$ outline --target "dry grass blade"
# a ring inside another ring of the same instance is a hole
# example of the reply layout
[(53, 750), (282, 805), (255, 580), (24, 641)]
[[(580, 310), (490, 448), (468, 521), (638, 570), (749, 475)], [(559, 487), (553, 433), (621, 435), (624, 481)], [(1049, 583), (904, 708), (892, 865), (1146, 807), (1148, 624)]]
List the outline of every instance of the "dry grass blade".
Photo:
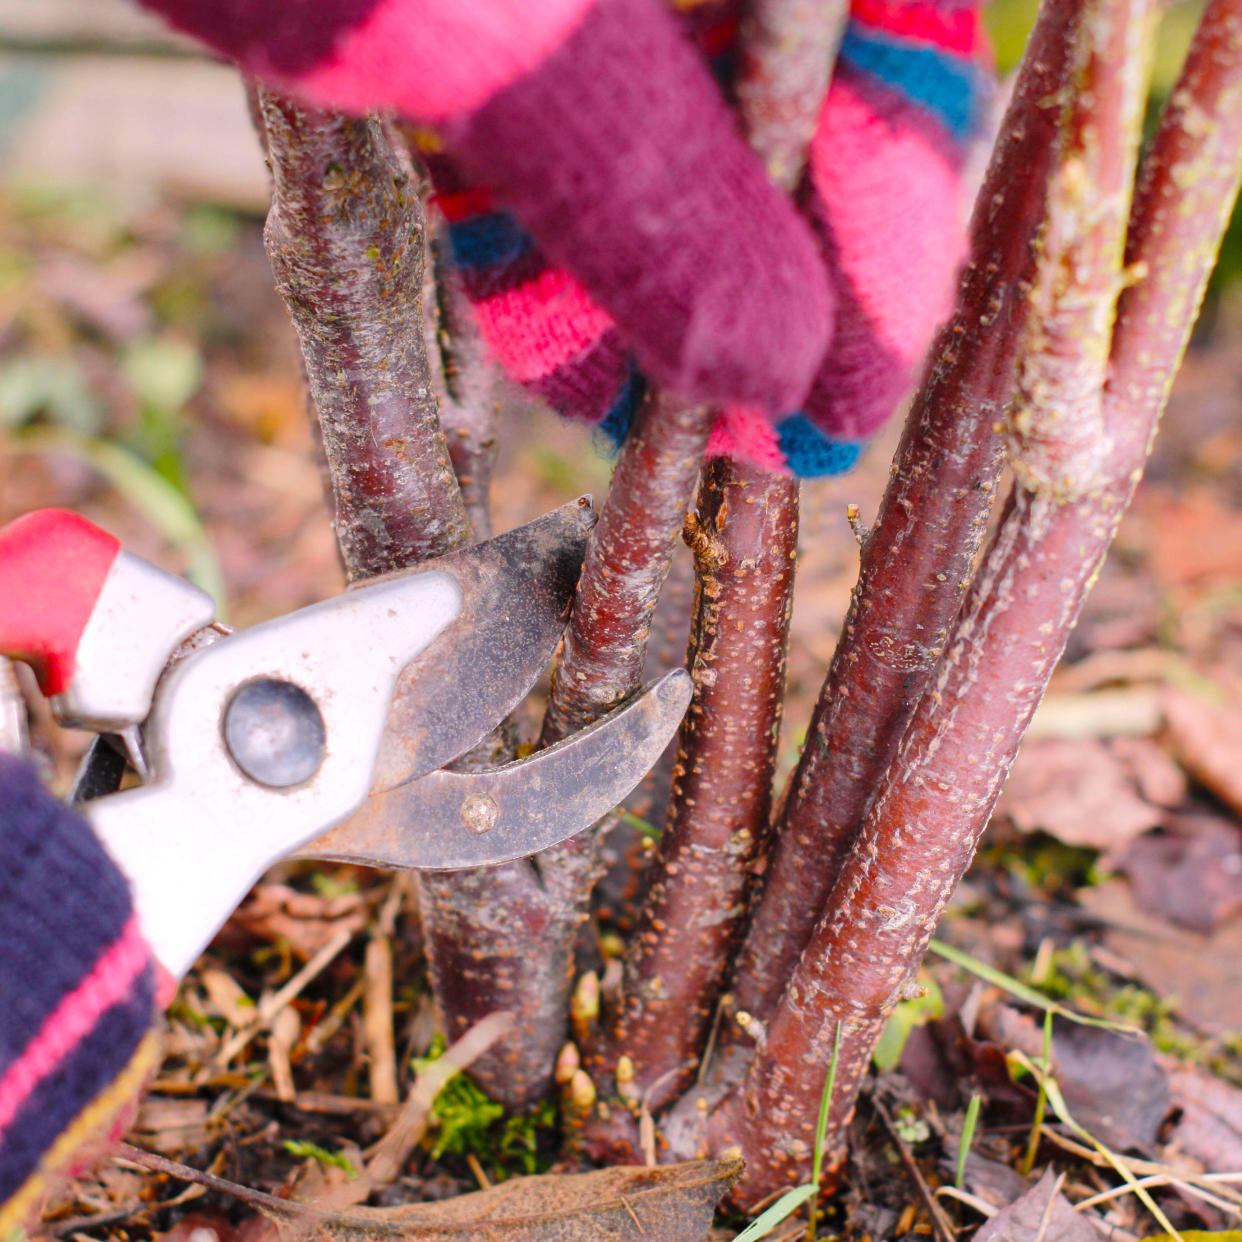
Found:
[(255, 1019), (248, 1025), (238, 1030), (223, 1047), (215, 1059), (212, 1069), (224, 1068), (261, 1031), (268, 1029), (285, 1007), (303, 991), (347, 946), (353, 938), (355, 932), (343, 927), (277, 992), (260, 1002)]
[(418, 1074), (406, 1102), (388, 1132), (370, 1152), (363, 1178), (373, 1186), (388, 1184), (393, 1181), (424, 1133), (437, 1095), (450, 1079), (467, 1068), (496, 1042), (510, 1031), (514, 1024), (513, 1014), (497, 1013), (484, 1018), (447, 1049), (444, 1054)]

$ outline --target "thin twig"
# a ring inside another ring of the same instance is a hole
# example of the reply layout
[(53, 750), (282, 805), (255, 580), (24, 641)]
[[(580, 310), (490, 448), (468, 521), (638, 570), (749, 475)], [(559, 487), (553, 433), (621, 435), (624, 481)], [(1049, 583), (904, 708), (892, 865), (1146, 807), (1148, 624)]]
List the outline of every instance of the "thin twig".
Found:
[(902, 1163), (915, 1185), (931, 1217), (934, 1230), (942, 1242), (956, 1242), (956, 1232), (920, 1170), (908, 1143), (903, 1139), (887, 1109), (881, 1101), (873, 1095), (870, 1101), (872, 1107), (881, 1120), (898, 1151)]
[(311, 982), (328, 967), (353, 939), (355, 933), (346, 928), (341, 928), (332, 937), (285, 985), (270, 997), (261, 1001), (253, 1021), (236, 1032), (218, 1053), (213, 1063), (215, 1068), (225, 1067), (244, 1046), (271, 1024), (285, 1007)]
[(456, 1041), (438, 1058), (420, 1071), (401, 1110), (385, 1135), (370, 1151), (364, 1175), (372, 1186), (388, 1185), (396, 1179), (423, 1135), (439, 1092), (454, 1075), (467, 1069), (492, 1046), (511, 1031), (514, 1023), (513, 1014), (495, 1013), (482, 1020)]

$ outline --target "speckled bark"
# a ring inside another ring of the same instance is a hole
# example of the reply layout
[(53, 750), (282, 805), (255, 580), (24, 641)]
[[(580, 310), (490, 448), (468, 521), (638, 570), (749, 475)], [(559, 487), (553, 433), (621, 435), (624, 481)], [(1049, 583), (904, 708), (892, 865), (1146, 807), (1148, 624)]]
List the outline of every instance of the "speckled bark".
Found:
[(337, 536), (350, 580), (386, 573), (466, 543), (469, 527), (440, 426), (424, 345), (422, 319), (424, 219), (416, 178), (402, 150), (379, 121), (354, 119), (306, 109), (265, 90), (260, 95), (260, 111), (273, 179), (273, 201), (264, 238), (278, 287), (290, 311), (301, 346), (331, 478)]
[(738, 102), (752, 146), (763, 158), (772, 179), (783, 188), (791, 191), (798, 183), (823, 102), (850, 6), (846, 0), (756, 0), (746, 8), (741, 31), (742, 62), (737, 85)]
[(428, 960), (438, 1009), (448, 1038), (453, 1040), (480, 1018), (502, 1009), (516, 1014), (515, 1030), (471, 1067), (471, 1074), (492, 1098), (516, 1110), (531, 1106), (546, 1095), (551, 1086), (553, 1065), (565, 1038), (566, 1015), (564, 997), (569, 988), (572, 960), (548, 953), (547, 944), (574, 915), (545, 895), (529, 862), (466, 872), (430, 873), (420, 876), (420, 899), (427, 939)]
[[(657, 1110), (690, 1082), (704, 1050), (723, 982), (746, 921), (754, 880), (764, 863), (783, 685), (797, 532), (797, 484), (735, 461), (715, 460), (705, 468), (695, 526), (696, 605), (688, 658), (697, 692), (681, 736), (664, 832), (627, 962), (622, 995), (606, 1038), (590, 1057), (593, 1071), (636, 1112), (640, 1104)], [(749, 8), (742, 34), (738, 98), (744, 128), (777, 184), (792, 190), (800, 175), (823, 100), (846, 14), (845, 5), (789, 0), (762, 0)], [(635, 1148), (634, 1132), (615, 1108), (587, 1126), (584, 1141), (597, 1157), (623, 1158)], [(617, 1064), (624, 1063), (627, 1082), (611, 1079)]]
[(1126, 261), (1135, 280), (1121, 294), (1113, 336), (1106, 419), (1111, 434), (1117, 424), (1130, 425), (1130, 409), (1162, 408), (1191, 332), (1222, 234), (1238, 192), (1242, 146), (1242, 0), (1210, 0), (1184, 68), (1141, 166), (1126, 244)]
[[(653, 856), (651, 834), (640, 830), (631, 820), (621, 819), (607, 834), (602, 845), (604, 872), (592, 895), (596, 916), (628, 936), (638, 924), (646, 872)], [(676, 668), (686, 668), (686, 655), (695, 589), (693, 555), (683, 543), (675, 547), (671, 568), (653, 616), (643, 679), (646, 683)], [(671, 792), (672, 776), (679, 742), (674, 736), (664, 753), (624, 803), (625, 809), (657, 830), (665, 823)]]
[[(1036, 268), (1037, 238), (1059, 119), (1058, 91), (1065, 74), (1067, 33), (1081, 0), (1048, 0), (1030, 43), (972, 220), (970, 250), (953, 315), (936, 338), (893, 465), (893, 477), (862, 553), (859, 580), (782, 809), (771, 864), (731, 985), (734, 1011), (763, 1018), (771, 1013), (823, 907), (864, 811), (942, 651), (987, 524), (1003, 458), (999, 425), (1011, 393), (1013, 371), (1026, 305), (1024, 291)], [(735, 1075), (749, 1058), (751, 1039), (731, 1020), (721, 1029), (720, 1070)]]
[(644, 403), (619, 457), (608, 496), (593, 534), (554, 677), (540, 743), (549, 745), (599, 718), (633, 693), (641, 676), (652, 615), (697, 484), (702, 458), (714, 419), (711, 411), (657, 395)]
[[(534, 1105), (550, 1091), (552, 1068), (564, 1037), (564, 997), (571, 981), (570, 962), (544, 948), (563, 925), (574, 925), (578, 913), (544, 890), (530, 861), (522, 860), (508, 865), (469, 872), (421, 875), (419, 888), (430, 975), (441, 1020), (450, 1041), (496, 1010), (512, 1011), (517, 1019), (513, 1031), (474, 1062), (469, 1072), (492, 1098), (518, 1111)], [(492, 534), (490, 487), (498, 445), (497, 377), (494, 362), (488, 357), (456, 272), (443, 260), (444, 226), (433, 215), (427, 303), (435, 312), (428, 316), (428, 346), (449, 453), (476, 541)], [(518, 739), (515, 722), (509, 720), (480, 751), (467, 758), (467, 765), (486, 767), (513, 757)]]
[[(693, 495), (713, 418), (711, 411), (655, 395), (644, 402), (619, 456), (608, 495), (589, 545), (570, 620), (555, 669), (540, 742), (546, 746), (593, 722), (634, 693), (640, 684), (652, 616)], [(568, 959), (578, 930), (589, 910), (590, 890), (599, 877), (601, 825), (537, 856), (536, 864), (546, 890), (576, 914), (570, 924), (550, 942), (547, 950)]]
[[(1242, 172), (1242, 0), (1213, 0), (1145, 166), (1142, 192), (1133, 212), (1127, 256), (1146, 268), (1121, 296), (1108, 354), (1095, 341), (1030, 334), (1030, 348), (1056, 348), (1061, 365), (1043, 370), (1039, 386), (1023, 393), (1015, 489), (981, 562), (931, 689), (918, 706), (820, 921), (766, 1032), (766, 1042), (745, 1083), (711, 1118), (711, 1142), (716, 1151), (737, 1144), (753, 1158), (738, 1197), (748, 1202), (803, 1176), (809, 1166), (816, 1105), (838, 1020), (844, 1032), (829, 1132), (829, 1163), (840, 1157), (857, 1089), (887, 1015), (909, 986), (944, 905), (968, 864), (1006, 774), (1139, 478), (1175, 368), (1184, 348)], [(1052, 213), (1068, 209), (1069, 227), (1049, 229), (1048, 275), (1059, 265), (1079, 266), (1085, 289), (1112, 305), (1120, 280), (1116, 197), (1137, 130), (1132, 38), (1145, 20), (1142, 0), (1105, 0), (1085, 24), (1093, 47), (1071, 115), (1062, 168), (1083, 157), (1102, 182), (1094, 211), (1061, 176)], [(1108, 452), (1084, 452), (1076, 430), (1063, 417), (1092, 373)], [(1066, 281), (1046, 305), (1054, 324), (1076, 301), (1077, 286)], [(1081, 143), (1091, 131), (1106, 151), (1087, 152)], [(1109, 336), (1109, 313), (1091, 331)]]
[(629, 945), (620, 1011), (600, 1057), (610, 1069), (623, 1054), (633, 1062), (636, 1094), (654, 1111), (676, 1096), (694, 1077), (728, 965), (744, 927), (751, 887), (766, 846), (797, 544), (797, 483), (739, 462), (717, 458), (705, 466), (695, 518), (686, 526), (696, 565), (696, 599), (688, 654), (696, 691), (680, 735), (671, 802), (636, 936)]
[[(646, 401), (620, 454), (609, 493), (592, 536), (554, 675), (540, 742), (546, 746), (589, 724), (628, 698), (639, 687), (651, 618), (693, 494), (712, 421), (712, 412), (656, 397)], [(522, 1013), (521, 1026), (531, 1025), (526, 1059), (510, 1069), (531, 1087), (527, 1098), (535, 1098), (535, 1085), (551, 1083), (557, 1054), (566, 1035), (566, 1010), (573, 972), (575, 943), (589, 913), (591, 892), (603, 868), (600, 842), (610, 820), (536, 857), (529, 866), (534, 895), (528, 907), (543, 913), (536, 950), (525, 949), (526, 969), (539, 975), (530, 1015)]]
[[(491, 531), (486, 489), (495, 442), (488, 369), (452, 289), (440, 291), (424, 265), (425, 227), (418, 174), (398, 141), (379, 123), (308, 111), (271, 94), (260, 94), (261, 116), (276, 188), (266, 239), (280, 290), (292, 313), (302, 346), (335, 501), (337, 536), (351, 581), (397, 569), (460, 546)], [(450, 1041), (486, 1014), (508, 1009), (518, 1017), (513, 1032), (476, 1061), (470, 1072), (493, 1097), (515, 1108), (528, 1105), (546, 1094), (563, 1021), (564, 969), (557, 975), (540, 949), (548, 928), (571, 917), (543, 892), (529, 863), (469, 872), (420, 875), (420, 906), (433, 989), (442, 1023)], [(509, 735), (503, 730), (464, 763), (503, 761)], [(437, 378), (457, 451), (453, 461), (438, 418)], [(424, 324), (423, 303), (443, 316)], [(470, 501), (469, 521), (455, 467)]]

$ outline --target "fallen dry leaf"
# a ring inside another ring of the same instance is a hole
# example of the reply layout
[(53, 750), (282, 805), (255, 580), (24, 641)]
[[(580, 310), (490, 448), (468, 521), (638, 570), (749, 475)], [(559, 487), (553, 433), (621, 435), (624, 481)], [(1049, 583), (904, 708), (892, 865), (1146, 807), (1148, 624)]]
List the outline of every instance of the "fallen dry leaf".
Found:
[(296, 955), (309, 960), (335, 937), (343, 927), (355, 935), (365, 928), (371, 914), (366, 893), (349, 893), (328, 897), (299, 892), (286, 885), (271, 883), (257, 886), (250, 897), (232, 916), (221, 935), (225, 938), (239, 929), (266, 940), (285, 940)]
[(167, 1232), (159, 1236), (159, 1242), (250, 1242), (246, 1221), (239, 1227), (232, 1224), (223, 1212), (216, 1210), (191, 1212), (181, 1219)]
[(1233, 506), (1222, 503), (1219, 491), (1208, 487), (1176, 492), (1149, 485), (1136, 508), (1136, 514), (1149, 520), (1148, 541), (1154, 574), (1161, 584), (1173, 587), (1235, 581), (1242, 562), (1242, 514)]
[(580, 1242), (587, 1238), (610, 1242), (691, 1242), (708, 1237), (717, 1203), (742, 1173), (741, 1160), (701, 1161), (653, 1168), (621, 1167), (586, 1173), (518, 1178), (480, 1192), (444, 1201), (384, 1209), (361, 1208), (315, 1223), (311, 1235), (343, 1242), (369, 1242), (373, 1238), (399, 1236), (407, 1242), (424, 1239), (440, 1242)]
[(1127, 771), (1104, 743), (1095, 739), (1044, 738), (1033, 741), (1022, 750), (997, 807), (997, 814), (1007, 815), (1022, 832), (1042, 831), (1068, 844), (1115, 853), (1163, 821), (1164, 811), (1139, 796)]
[(740, 1159), (695, 1161), (649, 1168), (619, 1167), (578, 1174), (554, 1174), (517, 1178), (479, 1192), (449, 1199), (387, 1208), (354, 1207), (343, 1211), (325, 1211), (321, 1207), (277, 1198), (122, 1143), (119, 1154), (146, 1168), (222, 1192), (258, 1208), (270, 1224), (256, 1233), (264, 1239), (273, 1225), (285, 1242), (323, 1239), (332, 1242), (370, 1242), (382, 1238), (399, 1238), (406, 1242), (577, 1242), (582, 1238), (614, 1242), (701, 1242), (709, 1237), (716, 1206), (741, 1175), (744, 1165)]
[(1143, 799), (1159, 806), (1171, 808), (1183, 805), (1189, 794), (1189, 785), (1185, 773), (1161, 746), (1149, 736), (1114, 737), (1109, 743), (1110, 752), (1125, 768)]
[(1057, 1019), (1053, 1032), (1053, 1071), (1075, 1120), (1089, 1132), (1115, 1150), (1150, 1148), (1170, 1107), (1170, 1091), (1166, 1076), (1158, 1064), (1147, 1036), (1125, 1034)]
[(1216, 1033), (1242, 1029), (1242, 987), (1238, 986), (1238, 962), (1242, 955), (1242, 918), (1226, 922), (1206, 936), (1183, 931), (1140, 908), (1127, 881), (1114, 880), (1079, 892), (1078, 900), (1088, 911), (1111, 926), (1104, 936), (1107, 948), (1129, 962), (1138, 977), (1157, 995), (1173, 1002), (1181, 1014), (1206, 1031)]
[(1057, 1190), (1058, 1181), (1049, 1169), (1037, 1184), (983, 1225), (975, 1236), (976, 1242), (1030, 1242), (1037, 1237), (1044, 1242), (1097, 1242), (1097, 1234), (1092, 1227)]
[(1212, 1173), (1236, 1173), (1242, 1169), (1242, 1089), (1191, 1066), (1179, 1064), (1168, 1073), (1173, 1103), (1182, 1114), (1169, 1139), (1168, 1150), (1190, 1157)]
[(134, 1136), (143, 1146), (163, 1154), (175, 1156), (199, 1149), (208, 1142), (213, 1129), (209, 1116), (209, 1102), (203, 1099), (171, 1097), (148, 1094), (142, 1101), (133, 1129)]
[[(1052, 1035), (1052, 1073), (1075, 1120), (1097, 1138), (1115, 1150), (1148, 1149), (1155, 1143), (1157, 1133), (1170, 1108), (1170, 1086), (1147, 1038), (1074, 1023), (1055, 1018)], [(1043, 1023), (1006, 1003), (986, 1005), (979, 1014), (978, 1029), (1004, 1048), (1020, 1050), (1037, 1063), (1043, 1058)]]
[(1169, 689), (1164, 699), (1167, 738), (1176, 756), (1193, 778), (1242, 816), (1242, 711), (1238, 707), (1215, 704), (1179, 690)]
[[(1029, 1182), (1010, 1165), (981, 1155), (976, 1150), (970, 1150), (965, 1161), (963, 1183), (968, 1192), (997, 1208), (1004, 1208), (1013, 1203), (1031, 1188)], [(946, 1152), (941, 1162), (943, 1172), (949, 1179), (954, 1176), (956, 1169), (956, 1152)]]
[(1130, 878), (1136, 903), (1149, 914), (1160, 915), (1182, 927), (1206, 934), (1242, 911), (1242, 831), (1225, 820), (1206, 815), (1186, 815), (1170, 818), (1163, 835), (1147, 835), (1134, 842), (1117, 865)]

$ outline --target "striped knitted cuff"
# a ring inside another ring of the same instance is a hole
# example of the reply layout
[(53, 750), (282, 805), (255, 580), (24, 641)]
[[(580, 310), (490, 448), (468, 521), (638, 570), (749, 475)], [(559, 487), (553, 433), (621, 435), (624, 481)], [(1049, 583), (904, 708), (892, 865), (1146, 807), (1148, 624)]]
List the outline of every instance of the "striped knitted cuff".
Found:
[(0, 754), (0, 998), (0, 1201), (0, 1238), (36, 1211), (54, 1174), (71, 1167), (84, 1148), (120, 1123), (155, 1063), (155, 972), (150, 952), (138, 928), (126, 883), (84, 820), (44, 791), (30, 765)]
[(683, 35), (662, 0), (598, 0), (571, 35), (542, 65), (470, 115), (442, 126), (446, 145), (465, 174), (484, 180), (530, 229), (553, 262), (564, 267), (616, 322), (646, 375), (677, 396), (699, 400), (742, 400), (779, 410), (803, 399), (827, 343), (831, 313), (830, 293), (813, 235), (744, 144), (702, 57)]
[[(743, 458), (776, 471), (812, 477), (843, 473), (854, 467), (866, 442), (904, 396), (935, 324), (947, 310), (965, 233), (960, 175), (967, 142), (976, 133), (987, 96), (986, 49), (975, 5), (952, 6), (941, 0), (855, 0), (831, 92), (826, 100), (802, 197), (838, 286), (837, 332), (806, 402), (772, 422), (754, 407), (729, 407), (718, 423), (709, 452)], [(576, 280), (552, 264), (533, 239), (479, 182), (463, 177), (431, 133), (417, 135), (450, 226), (451, 245), (486, 341), (509, 375), (565, 416), (596, 424), (609, 446), (622, 442), (645, 386), (617, 326)], [(732, 14), (708, 3), (690, 11), (700, 19), (694, 34), (701, 54), (726, 71), (735, 25)]]

